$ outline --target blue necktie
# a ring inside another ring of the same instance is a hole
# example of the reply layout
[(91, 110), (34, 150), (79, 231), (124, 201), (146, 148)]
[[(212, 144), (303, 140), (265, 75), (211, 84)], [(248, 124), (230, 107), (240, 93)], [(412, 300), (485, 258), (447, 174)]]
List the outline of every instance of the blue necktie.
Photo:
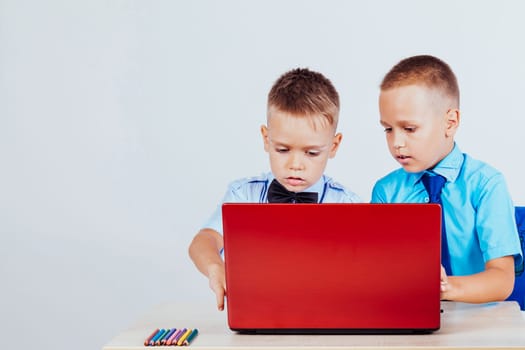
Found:
[(450, 256), (447, 242), (445, 221), (444, 220), (444, 210), (441, 198), (441, 193), (444, 185), (446, 181), (446, 178), (442, 176), (437, 174), (433, 174), (425, 173), (421, 179), (429, 196), (429, 203), (435, 203), (440, 204), (442, 209), (441, 249), (441, 262), (446, 271), (447, 275), (451, 275)]

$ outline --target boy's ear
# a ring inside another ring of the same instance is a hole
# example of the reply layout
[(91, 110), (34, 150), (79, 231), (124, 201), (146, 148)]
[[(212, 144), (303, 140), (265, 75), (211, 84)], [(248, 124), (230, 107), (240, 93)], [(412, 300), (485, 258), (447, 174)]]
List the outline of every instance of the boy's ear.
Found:
[(446, 118), (446, 136), (449, 137), (453, 137), (455, 134), (459, 126), (460, 122), (460, 111), (457, 109), (450, 109), (447, 111)]
[(260, 127), (262, 138), (263, 138), (264, 150), (267, 152), (269, 152), (269, 147), (268, 130), (266, 126), (267, 125), (261, 125), (261, 129)]
[(342, 135), (341, 133), (337, 133), (333, 138), (333, 142), (330, 151), (329, 158), (331, 158), (335, 157), (336, 154), (340, 144), (342, 140)]

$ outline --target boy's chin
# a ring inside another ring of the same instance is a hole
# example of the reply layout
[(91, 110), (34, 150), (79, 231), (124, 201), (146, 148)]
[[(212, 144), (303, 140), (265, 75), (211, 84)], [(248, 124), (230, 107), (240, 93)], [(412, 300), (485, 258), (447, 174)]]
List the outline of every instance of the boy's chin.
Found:
[(404, 170), (409, 173), (418, 173), (426, 170), (427, 169), (421, 166), (411, 165), (401, 165)]

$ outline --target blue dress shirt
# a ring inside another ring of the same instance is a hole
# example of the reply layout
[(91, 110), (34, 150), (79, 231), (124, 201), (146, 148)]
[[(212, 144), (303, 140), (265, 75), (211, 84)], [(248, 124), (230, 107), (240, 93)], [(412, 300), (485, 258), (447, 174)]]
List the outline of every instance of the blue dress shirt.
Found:
[[(454, 149), (431, 170), (436, 173), (445, 177), (447, 181), (442, 192), (442, 198), (447, 238), (453, 275), (468, 275), (484, 271), (486, 261), (513, 254), (516, 264), (521, 264), (522, 259), (519, 239), (514, 216), (514, 207), (502, 174), (492, 167), (461, 152), (458, 146), (454, 145)], [(424, 203), (429, 201), (428, 195), (420, 179), (425, 172), (410, 173), (401, 168), (377, 181), (373, 189), (371, 201), (375, 203)]]
[[(270, 172), (257, 177), (246, 178), (234, 181), (229, 185), (224, 197), (212, 215), (202, 228), (210, 228), (222, 234), (222, 203), (267, 203), (267, 192), (270, 184), (274, 178), (273, 174)], [(310, 187), (304, 190), (306, 192), (318, 192), (319, 203), (352, 203), (361, 201), (357, 195), (331, 179), (330, 177), (323, 175), (320, 180)]]

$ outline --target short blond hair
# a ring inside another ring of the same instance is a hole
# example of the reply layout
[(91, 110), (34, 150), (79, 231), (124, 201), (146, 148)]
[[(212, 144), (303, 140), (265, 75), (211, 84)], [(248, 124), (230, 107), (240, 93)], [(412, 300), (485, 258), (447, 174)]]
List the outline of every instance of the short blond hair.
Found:
[(329, 79), (320, 73), (312, 71), (306, 68), (296, 68), (281, 75), (273, 85), (268, 95), (268, 113), (274, 108), (282, 112), (288, 113), (298, 116), (315, 116), (322, 115), (333, 127), (337, 126), (340, 106), (339, 101), (339, 94)]
[(402, 60), (391, 69), (385, 76), (380, 86), (381, 90), (383, 91), (398, 87), (410, 85), (421, 85), (437, 91), (452, 100), (455, 108), (459, 108), (459, 104), (460, 94), (457, 79), (454, 73), (447, 63), (433, 56), (427, 55), (420, 55), (406, 58)]

